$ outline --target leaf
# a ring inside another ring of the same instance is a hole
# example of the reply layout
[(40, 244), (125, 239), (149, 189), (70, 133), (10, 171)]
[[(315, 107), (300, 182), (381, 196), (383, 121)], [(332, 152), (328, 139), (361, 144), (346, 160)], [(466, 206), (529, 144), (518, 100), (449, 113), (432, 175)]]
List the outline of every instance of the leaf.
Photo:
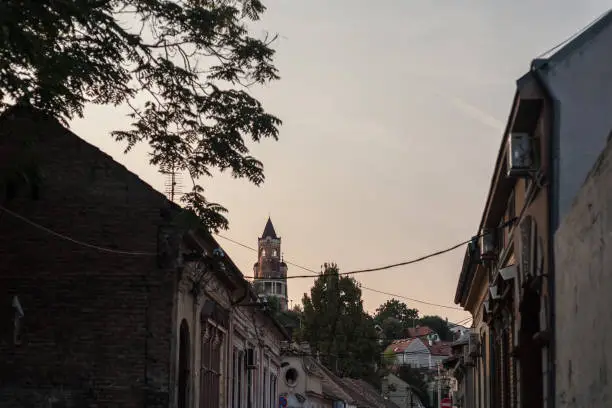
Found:
[[(189, 172), (195, 179), (212, 174), (214, 169), (229, 170), (234, 177), (246, 179), (259, 186), (264, 180), (263, 164), (249, 154), (247, 142), (278, 138), (280, 120), (264, 110), (260, 102), (247, 92), (250, 84), (263, 84), (280, 78), (272, 60), (275, 54), (270, 38), (252, 38), (246, 24), (259, 19), (266, 8), (259, 0), (96, 0), (85, 1), (5, 0), (0, 3), (0, 101), (0, 112), (8, 108), (11, 101), (29, 105), (67, 123), (75, 117), (81, 117), (87, 104), (128, 106), (131, 123), (128, 129), (118, 129), (111, 134), (117, 142), (124, 143), (126, 152), (139, 143), (148, 143), (151, 153), (150, 162), (161, 170), (168, 168)], [(228, 227), (224, 206), (210, 202), (200, 193), (187, 195), (187, 205), (212, 231)]]

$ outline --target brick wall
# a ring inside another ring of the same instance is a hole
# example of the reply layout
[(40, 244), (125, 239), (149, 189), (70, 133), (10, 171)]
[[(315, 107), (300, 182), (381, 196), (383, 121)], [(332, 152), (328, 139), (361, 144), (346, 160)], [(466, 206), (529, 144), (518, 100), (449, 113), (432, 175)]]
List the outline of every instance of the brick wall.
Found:
[[(108, 253), (74, 244), (33, 227), (5, 213), (0, 216), (0, 351), (0, 407), (72, 406), (129, 407), (158, 406), (168, 406), (170, 355), (172, 333), (172, 308), (175, 290), (175, 277), (167, 271), (158, 269), (155, 255), (135, 256)], [(14, 115), (0, 117), (0, 170), (4, 170), (22, 156), (23, 148), (15, 148), (15, 141), (33, 141), (32, 153), (44, 176), (38, 201), (22, 194), (8, 202), (0, 190), (0, 202), (9, 209), (43, 226), (80, 241), (114, 249), (155, 253), (157, 245), (157, 227), (161, 221), (160, 209), (166, 205), (164, 197), (111, 158), (68, 131), (57, 122), (28, 111), (13, 111)], [(12, 295), (18, 295), (25, 313), (22, 323), (22, 345), (13, 344)]]

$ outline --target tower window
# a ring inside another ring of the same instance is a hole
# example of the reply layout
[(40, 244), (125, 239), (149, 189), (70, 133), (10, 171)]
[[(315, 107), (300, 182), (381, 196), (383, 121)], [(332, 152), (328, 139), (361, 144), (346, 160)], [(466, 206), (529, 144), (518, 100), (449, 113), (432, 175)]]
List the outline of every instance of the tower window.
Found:
[(264, 256), (266, 255), (266, 253), (265, 249), (262, 249), (261, 251), (261, 255)]
[(273, 256), (276, 257), (277, 256), (277, 252), (276, 248), (273, 252)]

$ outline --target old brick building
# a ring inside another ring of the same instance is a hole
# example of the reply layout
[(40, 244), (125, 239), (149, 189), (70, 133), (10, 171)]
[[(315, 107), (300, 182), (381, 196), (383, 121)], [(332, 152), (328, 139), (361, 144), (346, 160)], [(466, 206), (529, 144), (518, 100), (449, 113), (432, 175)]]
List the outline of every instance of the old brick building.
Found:
[[(224, 406), (270, 408), (278, 397), (275, 383), (280, 363), (280, 341), (286, 338), (284, 331), (256, 302), (257, 297), (246, 280), (208, 232), (182, 226), (175, 221), (178, 208), (128, 170), (63, 127), (58, 121), (24, 107), (11, 109), (0, 118), (0, 280), (1, 321), (0, 340), (0, 406), (5, 407), (217, 407)], [(34, 182), (34, 174), (40, 174), (40, 182)], [(29, 171), (32, 163), (38, 172)]]

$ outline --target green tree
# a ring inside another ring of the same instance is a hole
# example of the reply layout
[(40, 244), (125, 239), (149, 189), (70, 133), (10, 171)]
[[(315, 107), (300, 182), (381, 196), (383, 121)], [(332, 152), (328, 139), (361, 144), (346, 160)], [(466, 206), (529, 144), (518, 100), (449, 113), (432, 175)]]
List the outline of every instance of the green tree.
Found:
[(301, 335), (302, 340), (307, 341), (320, 355), (322, 362), (331, 370), (340, 375), (363, 379), (375, 385), (378, 381), (376, 366), (380, 359), (380, 351), (373, 319), (364, 311), (361, 295), (361, 291), (356, 281), (348, 276), (339, 276), (337, 264), (325, 264), (325, 272), (317, 278), (310, 292), (310, 296), (305, 294), (303, 300), (303, 317)]
[(404, 303), (396, 299), (392, 299), (387, 301), (376, 309), (376, 312), (374, 318), (375, 322), (382, 328), (384, 336), (384, 346), (388, 345), (392, 340), (406, 337), (405, 331), (407, 327), (411, 327), (418, 318), (418, 309), (411, 309)]
[(419, 325), (428, 327), (437, 333), (442, 341), (453, 341), (453, 334), (448, 324), (448, 321), (439, 316), (431, 315), (426, 315), (419, 319), (418, 322)]
[(412, 321), (418, 318), (418, 310), (409, 308), (405, 303), (393, 298), (387, 301), (376, 309), (375, 318), (379, 323), (390, 317), (394, 318), (402, 322), (408, 326), (412, 325)]
[(260, 18), (265, 9), (260, 0), (94, 0), (72, 1), (28, 0), (3, 0), (0, 6), (0, 112), (17, 103), (33, 107), (65, 122), (82, 115), (86, 104), (124, 106), (132, 120), (131, 128), (114, 131), (113, 138), (126, 144), (126, 151), (139, 143), (149, 143), (150, 162), (161, 169), (188, 172), (194, 182), (192, 191), (182, 197), (183, 202), (212, 232), (227, 228), (226, 208), (206, 199), (198, 180), (212, 175), (213, 170), (230, 171), (234, 177), (247, 179), (257, 185), (264, 181), (263, 164), (250, 154), (246, 142), (278, 137), (279, 119), (265, 111), (260, 102), (249, 94), (248, 87), (253, 84), (263, 84), (280, 78), (273, 64), (272, 37), (259, 39), (250, 35), (247, 24)]
[(266, 306), (270, 312), (271, 312), (276, 315), (277, 314), (281, 312), (281, 305), (280, 300), (278, 297), (274, 296), (268, 296), (266, 299)]

